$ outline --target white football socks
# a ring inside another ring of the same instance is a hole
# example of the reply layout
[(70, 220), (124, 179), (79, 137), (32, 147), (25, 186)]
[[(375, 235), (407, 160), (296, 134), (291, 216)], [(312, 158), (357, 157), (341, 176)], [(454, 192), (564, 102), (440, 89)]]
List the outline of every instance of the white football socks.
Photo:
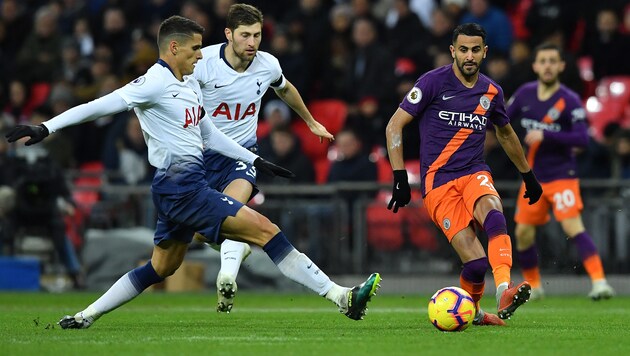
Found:
[(238, 274), (239, 270), (248, 246), (244, 243), (226, 239), (221, 245), (220, 253), (221, 255), (221, 266), (219, 274), (229, 276), (235, 280)]
[(328, 299), (327, 294), (336, 284), (305, 255), (294, 248), (281, 261), (277, 263), (277, 265), (281, 272), (287, 277), (309, 288), (317, 293), (321, 296), (326, 296)]

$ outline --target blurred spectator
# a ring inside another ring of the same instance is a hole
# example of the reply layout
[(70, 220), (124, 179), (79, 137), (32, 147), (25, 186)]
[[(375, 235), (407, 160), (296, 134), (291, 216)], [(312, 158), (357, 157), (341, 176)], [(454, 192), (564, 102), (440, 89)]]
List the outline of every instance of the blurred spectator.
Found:
[(506, 55), (500, 53), (488, 55), (486, 61), (486, 74), (503, 88), (505, 97), (509, 98), (520, 84), (513, 81), (510, 72), (510, 63)]
[(597, 13), (596, 32), (589, 35), (586, 40), (583, 50), (583, 54), (593, 57), (593, 71), (596, 81), (606, 76), (617, 75), (626, 75), (630, 74), (630, 67), (626, 62), (626, 57), (630, 50), (630, 37), (621, 33), (619, 29), (619, 21), (617, 13), (612, 9), (603, 9)]
[[(510, 59), (510, 67), (509, 72), (510, 77), (508, 87), (503, 89), (509, 89), (511, 94), (519, 86), (527, 82), (536, 80), (535, 74), (532, 70), (532, 65), (531, 48), (526, 41), (517, 40), (513, 42), (509, 53)], [(509, 99), (509, 95), (505, 94), (506, 100)]]
[(72, 84), (76, 84), (80, 75), (89, 69), (89, 61), (81, 56), (79, 43), (72, 38), (68, 38), (64, 40), (62, 47), (62, 74), (61, 79)]
[(156, 62), (156, 58), (158, 58), (158, 50), (156, 46), (156, 42), (151, 39), (145, 34), (139, 31), (135, 31), (132, 46), (133, 49), (128, 62), (126, 64), (124, 74), (122, 81), (125, 82), (129, 82), (137, 78), (142, 75)]
[(74, 94), (81, 102), (85, 102), (96, 99), (103, 83), (108, 76), (112, 74), (112, 58), (113, 56), (111, 50), (106, 45), (98, 45), (95, 49), (93, 58), (89, 70), (85, 70), (78, 73), (76, 85), (74, 89)]
[(9, 242), (8, 250), (13, 253), (15, 235), (25, 229), (41, 228), (52, 241), (54, 248), (63, 263), (75, 289), (81, 289), (85, 287), (83, 274), (74, 247), (65, 233), (64, 215), (74, 215), (74, 207), (68, 186), (64, 178), (62, 171), (48, 155), (44, 147), (26, 146), (20, 146), (15, 152), (14, 157), (9, 155), (7, 144), (1, 139), (0, 148), (0, 162), (2, 162), (2, 174), (0, 174), (0, 186), (4, 186), (3, 190), (6, 198), (7, 187), (12, 190), (15, 197), (15, 204), (4, 204), (3, 218), (0, 223), (4, 224), (0, 229), (6, 233), (5, 240)]
[[(197, 1), (187, 1), (181, 6), (180, 15), (196, 22), (206, 29), (202, 35), (202, 45), (206, 46), (214, 44), (226, 42), (226, 38), (224, 33), (225, 25), (225, 18), (218, 20), (212, 20), (205, 8), (200, 5)], [(156, 18), (150, 25), (151, 30), (149, 32), (156, 38), (161, 20), (162, 19)], [(211, 10), (208, 6), (207, 10)]]
[(385, 128), (389, 119), (384, 115), (377, 99), (369, 96), (361, 99), (358, 104), (358, 111), (348, 116), (345, 124), (346, 128), (358, 134), (363, 142), (363, 148), (364, 152), (369, 154), (374, 146), (379, 146), (386, 147)]
[[(303, 70), (313, 79), (320, 78), (328, 49), (328, 44), (330, 33), (330, 28), (327, 8), (322, 4), (322, 0), (300, 0), (295, 8), (288, 13), (285, 22), (289, 36), (300, 44), (306, 62)], [(305, 84), (310, 87), (312, 85), (312, 81)]]
[(93, 36), (90, 31), (87, 18), (79, 18), (75, 23), (73, 37), (79, 45), (80, 55), (85, 58), (90, 57), (93, 53), (95, 45)]
[(272, 177), (265, 175), (260, 175), (257, 180), (261, 183), (273, 183), (277, 184), (298, 183), (314, 183), (315, 179), (315, 174), (313, 164), (306, 155), (302, 152), (299, 140), (288, 125), (280, 125), (273, 128), (268, 137), (272, 151), (266, 154), (265, 158), (277, 164), (290, 170), (295, 173), (296, 177), (289, 180), (279, 177)]
[(79, 0), (65, 0), (54, 2), (58, 7), (58, 27), (61, 34), (66, 35), (70, 35), (74, 30), (74, 26), (78, 19), (87, 14), (86, 6), (85, 5), (85, 1)]
[(369, 159), (369, 155), (366, 151), (360, 137), (355, 131), (348, 129), (344, 129), (336, 135), (334, 143), (337, 153), (337, 159), (332, 163), (327, 181), (330, 183), (337, 182), (371, 182), (376, 181), (377, 175), (376, 164)]
[[(74, 154), (74, 144), (71, 138), (66, 131), (62, 131), (50, 136), (50, 138), (42, 143), (43, 146), (48, 153), (48, 157), (54, 161), (62, 169), (76, 168), (76, 162)], [(40, 106), (33, 111), (30, 120), (30, 124), (34, 125), (38, 125), (54, 116), (52, 110), (47, 106)]]
[[(452, 34), (455, 27), (455, 22), (449, 12), (442, 8), (436, 8), (432, 14), (432, 25), (430, 28), (430, 34), (428, 41), (425, 45), (425, 53), (428, 58), (429, 63), (432, 63), (435, 56), (442, 52), (447, 51), (452, 42)], [(430, 70), (428, 67), (427, 69), (422, 71), (423, 72)]]
[(505, 54), (509, 52), (513, 39), (513, 31), (511, 22), (504, 11), (490, 4), (488, 0), (469, 0), (468, 5), (468, 10), (461, 18), (460, 23), (477, 23), (481, 25), (487, 33), (486, 42), (491, 52), (501, 52)]
[(33, 32), (27, 37), (22, 48), (18, 54), (16, 61), (16, 67), (18, 76), (28, 83), (43, 82), (50, 83), (61, 76), (61, 48), (62, 40), (61, 36), (57, 33), (56, 24), (57, 19), (54, 11), (49, 6), (45, 6), (38, 9), (35, 15), (35, 20)]
[(291, 111), (286, 103), (279, 99), (274, 99), (265, 104), (263, 112), (262, 122), (259, 122), (257, 131), (258, 139), (259, 154), (266, 159), (273, 154), (273, 149), (270, 136), (268, 135), (277, 127), (290, 125), (291, 119)]
[(107, 143), (103, 150), (103, 163), (106, 169), (113, 173), (112, 183), (120, 183), (130, 185), (147, 184), (152, 181), (154, 170), (148, 163), (148, 149), (145, 143), (143, 133), (139, 121), (135, 115), (130, 115), (127, 119), (119, 119), (125, 125), (123, 134), (116, 137)]
[(19, 124), (23, 124), (28, 122), (31, 113), (33, 109), (32, 105), (29, 101), (29, 92), (27, 86), (22, 81), (14, 80), (9, 83), (9, 98), (8, 102), (2, 110), (3, 120), (12, 125)]
[(121, 8), (112, 7), (106, 10), (103, 14), (103, 28), (98, 34), (98, 44), (107, 46), (112, 52), (111, 60), (112, 68), (118, 75), (122, 73), (123, 64), (126, 62), (131, 50), (131, 30), (128, 26), (125, 14)]
[[(205, 15), (209, 9), (209, 17), (208, 22), (209, 26), (207, 27), (201, 22), (197, 22), (203, 26), (208, 34), (204, 34), (204, 45), (216, 44), (226, 42), (226, 39), (224, 31), (226, 24), (226, 20), (229, 9), (230, 6), (236, 2), (233, 0), (215, 0), (211, 2), (212, 7), (205, 9), (202, 6), (201, 10)], [(191, 18), (196, 21), (199, 19), (198, 15)], [(206, 39), (209, 43), (205, 43)]]
[(345, 99), (351, 104), (356, 105), (361, 98), (368, 96), (374, 97), (385, 106), (392, 104), (394, 84), (393, 81), (394, 65), (394, 61), (389, 52), (381, 45), (377, 41), (377, 35), (374, 23), (370, 20), (366, 18), (360, 18), (354, 21), (353, 30), (353, 40), (355, 47), (354, 52), (352, 53), (349, 70), (345, 73)]
[(25, 11), (25, 6), (16, 0), (4, 0), (0, 2), (0, 20), (6, 32), (10, 36), (6, 36), (1, 43), (2, 49), (13, 56), (18, 53), (25, 43), (25, 41), (31, 31), (32, 21)]
[(309, 72), (304, 70), (304, 64), (307, 60), (299, 49), (294, 40), (289, 37), (285, 28), (278, 26), (271, 41), (269, 52), (277, 58), (283, 71), (283, 75), (297, 88), (300, 93), (304, 93), (303, 98), (307, 103), (309, 90), (306, 86), (310, 83)]
[(630, 179), (630, 130), (626, 129), (621, 129), (617, 134), (613, 148), (614, 148), (613, 165), (613, 178), (620, 179)]
[(442, 0), (442, 6), (450, 15), (454, 19), (456, 23), (460, 23), (459, 22), (465, 11), (467, 4), (468, 0)]
[(620, 27), (620, 32), (625, 35), (630, 35), (630, 4), (629, 4), (624, 7), (622, 15), (622, 21)]
[(332, 31), (330, 39), (328, 42), (327, 54), (322, 65), (322, 74), (319, 78), (319, 82), (315, 86), (314, 96), (318, 98), (342, 98), (345, 94), (345, 85), (344, 81), (339, 79), (344, 77), (350, 68), (350, 58), (352, 47), (352, 29), (353, 13), (351, 7), (345, 4), (338, 4), (331, 9), (330, 14), (330, 23)]
[(579, 6), (574, 2), (570, 2), (562, 0), (531, 0), (531, 5), (527, 14), (525, 21), (526, 26), (531, 36), (531, 41), (530, 45), (535, 46), (541, 43), (541, 39), (545, 37), (550, 33), (560, 31), (567, 42), (573, 38), (577, 23), (579, 19)]
[(408, 58), (420, 59), (424, 57), (422, 54), (428, 38), (428, 32), (424, 27), (416, 14), (412, 12), (409, 6), (409, 0), (394, 0), (393, 7), (391, 13), (395, 14), (395, 19), (387, 24), (388, 29), (386, 30), (387, 45), (394, 58), (399, 58), (403, 57)]

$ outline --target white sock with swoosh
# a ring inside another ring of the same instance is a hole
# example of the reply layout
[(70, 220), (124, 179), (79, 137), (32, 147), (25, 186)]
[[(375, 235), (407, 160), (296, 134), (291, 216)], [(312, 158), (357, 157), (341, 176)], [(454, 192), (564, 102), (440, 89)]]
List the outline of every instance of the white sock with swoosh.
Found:
[(281, 261), (277, 263), (277, 266), (284, 275), (292, 280), (301, 284), (316, 292), (321, 296), (326, 296), (333, 286), (335, 285), (325, 273), (304, 254), (299, 252), (297, 249), (292, 249)]
[(235, 241), (231, 240), (225, 240), (221, 245), (220, 254), (221, 252), (221, 266), (219, 274), (228, 275), (235, 279), (238, 273), (247, 247), (245, 243)]

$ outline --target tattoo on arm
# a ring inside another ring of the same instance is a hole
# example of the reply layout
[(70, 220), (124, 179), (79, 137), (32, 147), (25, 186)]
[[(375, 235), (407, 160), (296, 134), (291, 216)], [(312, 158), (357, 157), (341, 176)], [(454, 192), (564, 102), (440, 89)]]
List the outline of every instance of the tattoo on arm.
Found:
[(391, 141), (391, 145), (390, 148), (393, 149), (400, 147), (401, 147), (402, 143), (402, 138), (400, 134), (394, 134), (392, 137)]

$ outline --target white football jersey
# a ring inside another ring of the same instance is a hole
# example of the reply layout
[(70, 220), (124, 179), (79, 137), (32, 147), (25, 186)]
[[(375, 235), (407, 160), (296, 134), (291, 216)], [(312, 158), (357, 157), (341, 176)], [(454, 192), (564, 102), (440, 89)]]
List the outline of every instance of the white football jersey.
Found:
[(133, 108), (139, 120), (148, 149), (148, 157), (150, 164), (158, 169), (154, 182), (154, 189), (167, 191), (174, 187), (173, 183), (182, 186), (188, 186), (192, 189), (196, 186), (195, 182), (204, 182), (205, 170), (203, 160), (203, 142), (199, 125), (202, 112), (201, 92), (198, 82), (191, 76), (185, 76), (182, 82), (178, 81), (164, 62), (159, 61), (148, 70), (146, 74), (134, 80), (116, 91), (127, 104), (129, 109)]
[(278, 61), (273, 55), (259, 50), (248, 68), (242, 73), (235, 71), (225, 58), (226, 43), (206, 47), (202, 49), (203, 59), (197, 63), (193, 75), (199, 82), (203, 95), (203, 105), (207, 113), (207, 118), (211, 119), (217, 128), (244, 147), (249, 147), (257, 142), (256, 133), (259, 112), (262, 98), (269, 87), (280, 89), (287, 85)]

